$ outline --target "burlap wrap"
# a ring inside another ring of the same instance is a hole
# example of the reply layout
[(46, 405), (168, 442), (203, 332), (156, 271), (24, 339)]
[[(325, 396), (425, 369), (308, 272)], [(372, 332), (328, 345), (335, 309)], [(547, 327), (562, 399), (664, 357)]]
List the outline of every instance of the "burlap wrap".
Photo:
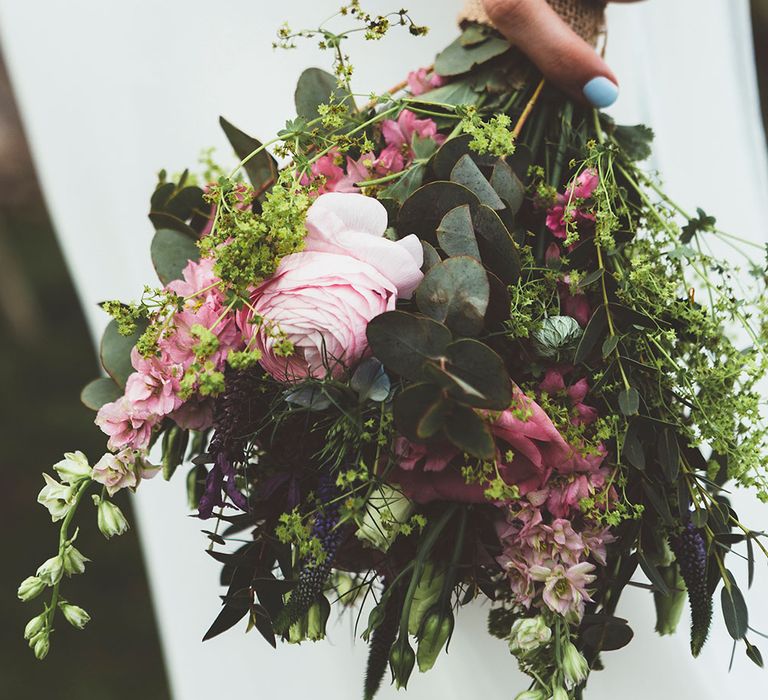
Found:
[[(604, 13), (605, 3), (601, 0), (547, 0), (553, 8), (577, 34), (590, 44), (595, 45), (604, 27)], [(482, 0), (465, 0), (465, 6), (459, 17), (459, 22), (472, 21), (491, 26), (492, 24), (484, 9)]]

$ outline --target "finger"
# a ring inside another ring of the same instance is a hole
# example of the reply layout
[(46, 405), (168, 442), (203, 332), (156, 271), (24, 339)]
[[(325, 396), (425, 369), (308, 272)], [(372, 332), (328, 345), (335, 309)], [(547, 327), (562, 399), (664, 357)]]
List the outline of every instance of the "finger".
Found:
[(618, 81), (609, 67), (597, 54), (594, 49), (577, 35), (545, 0), (483, 0), (486, 11), (496, 28), (533, 61), (547, 79), (557, 85), (574, 98), (587, 101), (596, 107), (607, 107), (618, 98)]

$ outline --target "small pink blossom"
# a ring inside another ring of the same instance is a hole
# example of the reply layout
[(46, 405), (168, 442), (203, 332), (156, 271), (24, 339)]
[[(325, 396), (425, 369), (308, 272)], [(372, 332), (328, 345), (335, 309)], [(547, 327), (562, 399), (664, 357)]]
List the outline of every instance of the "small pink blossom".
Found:
[(113, 402), (105, 404), (99, 409), (95, 422), (105, 434), (109, 436), (108, 446), (110, 450), (118, 450), (125, 447), (139, 450), (147, 449), (151, 438), (152, 430), (159, 420), (157, 416), (134, 406), (129, 398), (124, 396)]
[(146, 463), (141, 453), (131, 449), (125, 449), (115, 454), (107, 453), (94, 465), (92, 473), (93, 480), (104, 485), (111, 496), (123, 488), (135, 489), (143, 478), (151, 478), (157, 474), (159, 469)]
[(182, 272), (182, 279), (173, 280), (165, 287), (186, 300), (188, 306), (197, 306), (203, 303), (220, 303), (223, 297), (218, 287), (220, 280), (214, 273), (214, 258), (203, 258), (198, 261), (189, 261)]
[(180, 406), (182, 402), (178, 396), (181, 368), (164, 364), (158, 357), (145, 358), (140, 355), (137, 349), (133, 348), (131, 355), (132, 363), (136, 371), (129, 376), (126, 384), (125, 397), (130, 400), (134, 410), (141, 411), (158, 416), (164, 416), (170, 413)]
[(589, 391), (589, 386), (586, 378), (581, 379), (566, 388), (563, 372), (557, 368), (551, 368), (545, 371), (545, 376), (539, 386), (539, 391), (555, 396), (564, 393), (568, 396), (572, 409), (571, 422), (575, 425), (590, 425), (599, 417), (596, 409), (583, 403)]
[(444, 78), (433, 72), (428, 72), (427, 68), (421, 68), (417, 70), (410, 72), (407, 77), (408, 88), (413, 96), (419, 96), (433, 89), (440, 87), (445, 84)]
[(543, 582), (544, 586), (542, 597), (544, 602), (549, 609), (575, 623), (580, 621), (583, 616), (586, 602), (591, 602), (587, 588), (597, 577), (591, 573), (596, 569), (594, 565), (588, 562), (582, 562), (569, 566), (558, 564), (547, 566), (538, 564), (530, 567), (530, 575), (533, 580)]
[[(445, 136), (438, 133), (436, 123), (430, 119), (418, 119), (415, 113), (409, 110), (403, 110), (397, 120), (386, 120), (382, 122), (382, 132), (386, 145), (380, 156), (389, 163), (391, 172), (398, 172), (411, 162), (414, 157), (412, 146), (414, 136), (423, 139), (432, 139), (439, 145), (445, 141)], [(402, 158), (402, 162), (398, 159), (398, 155)]]
[(555, 237), (561, 240), (567, 238), (567, 220), (571, 219), (577, 228), (581, 225), (587, 225), (595, 222), (595, 215), (581, 207), (582, 202), (592, 196), (599, 182), (598, 173), (593, 169), (587, 169), (577, 177), (575, 183), (570, 184), (566, 189), (564, 194), (558, 194), (555, 203), (547, 212), (546, 225)]
[(185, 370), (196, 361), (195, 348), (201, 340), (194, 332), (195, 326), (201, 326), (213, 332), (219, 341), (219, 347), (210, 358), (217, 367), (221, 366), (229, 351), (241, 346), (241, 339), (232, 316), (224, 313), (224, 309), (217, 304), (204, 303), (196, 309), (187, 309), (176, 314), (172, 331), (158, 342), (165, 362), (180, 365)]

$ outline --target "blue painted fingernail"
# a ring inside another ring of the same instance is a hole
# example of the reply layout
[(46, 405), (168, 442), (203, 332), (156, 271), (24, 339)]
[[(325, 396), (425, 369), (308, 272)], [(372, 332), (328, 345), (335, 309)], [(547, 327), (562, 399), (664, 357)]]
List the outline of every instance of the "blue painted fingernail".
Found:
[(617, 100), (619, 92), (618, 86), (609, 79), (603, 76), (599, 76), (592, 79), (585, 84), (583, 88), (583, 93), (585, 97), (594, 107), (603, 108), (610, 106)]

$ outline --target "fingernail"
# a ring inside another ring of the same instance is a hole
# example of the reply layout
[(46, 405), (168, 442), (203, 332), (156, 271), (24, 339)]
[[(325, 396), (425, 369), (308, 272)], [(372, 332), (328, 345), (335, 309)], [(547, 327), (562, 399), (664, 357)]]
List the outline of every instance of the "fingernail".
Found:
[(618, 86), (609, 79), (603, 76), (599, 76), (592, 79), (585, 84), (583, 88), (583, 93), (585, 97), (594, 107), (603, 108), (610, 106), (617, 100), (619, 92)]

